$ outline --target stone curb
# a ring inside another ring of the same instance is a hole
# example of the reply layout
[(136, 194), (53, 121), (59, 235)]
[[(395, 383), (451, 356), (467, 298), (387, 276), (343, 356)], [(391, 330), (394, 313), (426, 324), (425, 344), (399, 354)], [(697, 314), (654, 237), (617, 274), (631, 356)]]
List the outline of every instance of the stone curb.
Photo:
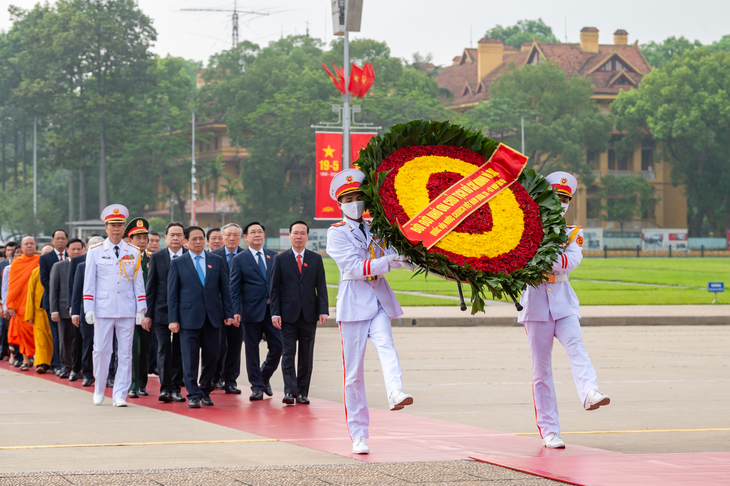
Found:
[[(689, 325), (730, 325), (730, 316), (600, 316), (582, 317), (581, 326), (585, 327), (590, 326), (594, 327), (605, 326), (666, 326)], [(517, 327), (523, 325), (518, 323), (516, 317), (476, 317), (468, 315), (464, 317), (397, 318), (392, 320), (392, 327)], [(328, 319), (323, 327), (338, 327), (334, 319)]]

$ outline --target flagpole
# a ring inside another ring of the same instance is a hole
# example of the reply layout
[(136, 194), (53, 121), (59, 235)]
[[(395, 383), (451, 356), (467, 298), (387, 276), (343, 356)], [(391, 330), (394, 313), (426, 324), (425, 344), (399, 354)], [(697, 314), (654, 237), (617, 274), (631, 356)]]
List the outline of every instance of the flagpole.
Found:
[[(345, 93), (342, 97), (343, 101), (343, 126), (342, 161), (343, 169), (350, 169), (350, 102), (351, 96), (349, 92), (350, 60), (349, 62), (349, 33), (345, 29), (344, 38), (344, 85)], [(345, 12), (347, 12), (347, 0), (345, 0)]]

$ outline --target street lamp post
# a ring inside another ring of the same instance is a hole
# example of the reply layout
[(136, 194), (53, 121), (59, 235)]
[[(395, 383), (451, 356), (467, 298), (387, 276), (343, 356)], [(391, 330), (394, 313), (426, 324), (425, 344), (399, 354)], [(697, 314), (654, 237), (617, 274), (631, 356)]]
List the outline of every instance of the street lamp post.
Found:
[(525, 152), (525, 142), (524, 125), (524, 121), (525, 115), (521, 116), (521, 152), (524, 156)]
[(192, 162), (191, 171), (191, 214), (190, 225), (193, 226), (196, 224), (196, 181), (197, 183), (196, 174), (195, 147), (195, 112), (193, 109), (192, 114), (192, 135), (191, 158)]

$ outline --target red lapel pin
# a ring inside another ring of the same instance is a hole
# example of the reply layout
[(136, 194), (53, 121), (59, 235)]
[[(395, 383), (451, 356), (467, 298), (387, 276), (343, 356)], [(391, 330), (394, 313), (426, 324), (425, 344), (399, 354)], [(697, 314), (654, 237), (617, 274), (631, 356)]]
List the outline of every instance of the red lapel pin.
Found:
[(268, 259), (272, 258), (268, 255), (266, 255), (266, 258)]
[(207, 265), (207, 267), (212, 269), (212, 266), (211, 265)]
[(308, 267), (308, 264), (307, 263), (303, 263), (304, 268), (305, 267)]

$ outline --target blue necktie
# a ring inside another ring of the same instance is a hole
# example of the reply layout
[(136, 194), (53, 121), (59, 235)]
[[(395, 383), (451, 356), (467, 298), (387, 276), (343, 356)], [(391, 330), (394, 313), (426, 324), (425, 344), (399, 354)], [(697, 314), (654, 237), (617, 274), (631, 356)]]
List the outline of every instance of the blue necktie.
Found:
[(230, 263), (231, 258), (235, 255), (234, 254), (230, 252), (228, 252), (227, 255), (227, 263)]
[(201, 256), (199, 255), (197, 256), (196, 257), (196, 270), (200, 279), (202, 285), (204, 286), (205, 284), (205, 277), (201, 266), (200, 263)]
[(257, 252), (258, 260), (258, 265), (264, 279), (266, 279), (267, 273), (266, 267), (264, 263), (263, 258), (262, 252), (258, 251), (260, 252)]

